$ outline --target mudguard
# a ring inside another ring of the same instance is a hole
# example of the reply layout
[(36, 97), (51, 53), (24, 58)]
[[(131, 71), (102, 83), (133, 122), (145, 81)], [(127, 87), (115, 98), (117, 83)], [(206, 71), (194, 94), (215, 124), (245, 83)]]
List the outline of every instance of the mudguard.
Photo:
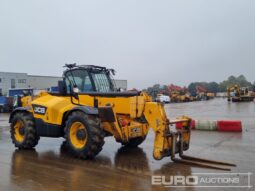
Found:
[(74, 111), (80, 111), (86, 113), (84, 114), (93, 115), (98, 115), (99, 113), (97, 108), (86, 106), (79, 106), (72, 108), (72, 109), (65, 113), (64, 117), (66, 118), (71, 113)]
[(70, 113), (72, 113), (74, 111), (80, 111), (86, 113), (84, 114), (93, 115), (98, 115), (99, 113), (97, 108), (86, 106), (78, 106), (76, 107), (75, 107), (65, 113), (63, 119), (62, 123), (66, 120)]
[(81, 111), (89, 115), (98, 115), (98, 109), (93, 107), (85, 106), (77, 106), (79, 107), (74, 107), (72, 110), (68, 111), (68, 113), (74, 111), (78, 111), (76, 110)]
[(9, 119), (9, 123), (11, 123), (14, 115), (18, 112), (30, 112), (28, 111), (32, 108), (30, 107), (17, 107), (19, 108), (15, 108), (11, 113)]

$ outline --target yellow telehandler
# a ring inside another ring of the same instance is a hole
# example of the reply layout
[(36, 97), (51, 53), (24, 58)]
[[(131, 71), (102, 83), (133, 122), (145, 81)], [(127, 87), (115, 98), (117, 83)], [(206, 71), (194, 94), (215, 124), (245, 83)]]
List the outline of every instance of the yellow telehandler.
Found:
[[(120, 143), (125, 146), (132, 147), (136, 147), (144, 141), (151, 127), (155, 133), (155, 138), (153, 155), (156, 160), (160, 160), (164, 157), (170, 156), (173, 161), (191, 164), (211, 168), (229, 170), (228, 168), (217, 165), (226, 165), (235, 166), (233, 164), (196, 158), (183, 155), (183, 151), (189, 150), (191, 126), (191, 119), (184, 116), (172, 121), (167, 118), (163, 104), (152, 101), (151, 97), (143, 92), (118, 92), (112, 77), (116, 71), (103, 67), (87, 65), (66, 64), (66, 69), (63, 74), (63, 80), (58, 82), (59, 93), (54, 93), (42, 92), (40, 96), (30, 102), (26, 100), (25, 104), (16, 106), (16, 109), (11, 113), (9, 121), (11, 124), (11, 137), (14, 145), (20, 149), (31, 149), (37, 145), (40, 137), (63, 137), (66, 139), (67, 147), (74, 156), (84, 159), (90, 159), (94, 157), (101, 151), (104, 144), (104, 137), (108, 136), (112, 136)], [(176, 131), (170, 130), (170, 126), (177, 123), (183, 123), (183, 129)], [(182, 159), (174, 157), (178, 153)]]

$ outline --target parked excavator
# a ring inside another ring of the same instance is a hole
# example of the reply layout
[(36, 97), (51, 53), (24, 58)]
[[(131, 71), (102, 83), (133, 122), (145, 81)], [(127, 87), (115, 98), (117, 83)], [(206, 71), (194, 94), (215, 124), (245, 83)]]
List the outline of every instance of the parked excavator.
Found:
[(240, 86), (236, 84), (237, 85), (233, 85), (227, 88), (227, 93), (228, 101), (237, 102), (247, 102), (254, 101), (254, 96), (249, 92), (249, 88), (247, 87), (240, 87)]
[[(116, 141), (127, 147), (136, 147), (142, 143), (146, 138), (150, 127), (152, 128), (155, 134), (153, 155), (155, 160), (160, 160), (166, 157), (171, 157), (172, 161), (182, 163), (223, 170), (230, 170), (227, 166), (235, 166), (234, 164), (191, 157), (183, 154), (183, 152), (189, 149), (191, 132), (191, 118), (183, 116), (175, 120), (168, 120), (163, 103), (153, 102), (150, 96), (143, 92), (117, 92), (115, 83), (112, 77), (116, 72), (112, 69), (108, 69), (104, 67), (88, 65), (67, 64), (63, 76), (63, 80), (58, 83), (59, 93), (43, 92), (30, 102), (23, 107), (20, 105), (11, 113), (9, 121), (11, 124), (11, 136), (14, 146), (20, 149), (33, 149), (38, 143), (40, 137), (65, 137), (67, 146), (71, 154), (82, 159), (90, 159), (96, 157), (102, 149), (104, 144), (104, 138), (107, 136), (113, 136)], [(177, 123), (182, 123), (183, 128), (178, 130), (173, 130), (169, 127)], [(180, 158), (175, 157), (178, 153)]]
[(184, 87), (184, 88), (182, 87), (171, 84), (171, 85), (168, 86), (168, 89), (170, 93), (171, 98), (171, 102), (177, 103), (182, 102), (187, 102), (194, 101), (194, 98), (189, 94), (188, 90)]
[(215, 93), (209, 92), (208, 91), (206, 88), (201, 85), (197, 85), (196, 87), (197, 99), (200, 100), (209, 100), (214, 98), (215, 97)]

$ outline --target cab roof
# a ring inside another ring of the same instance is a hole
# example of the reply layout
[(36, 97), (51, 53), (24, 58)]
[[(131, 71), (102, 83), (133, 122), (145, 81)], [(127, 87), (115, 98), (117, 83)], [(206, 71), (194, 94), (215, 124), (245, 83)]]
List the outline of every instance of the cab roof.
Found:
[(111, 72), (114, 76), (115, 74), (115, 70), (113, 69), (109, 69), (105, 67), (92, 65), (78, 65), (75, 63), (73, 64), (65, 64), (65, 66), (63, 67), (67, 68), (67, 71), (66, 72), (70, 70), (79, 69), (83, 69), (91, 71), (100, 71)]

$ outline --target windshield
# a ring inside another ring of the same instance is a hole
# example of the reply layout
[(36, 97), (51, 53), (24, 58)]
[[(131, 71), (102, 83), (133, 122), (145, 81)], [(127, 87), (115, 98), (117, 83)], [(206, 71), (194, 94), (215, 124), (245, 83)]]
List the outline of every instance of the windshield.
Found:
[[(70, 92), (70, 88), (73, 88), (73, 85), (77, 85), (77, 87), (81, 93), (92, 92), (96, 91), (97, 92), (110, 92), (114, 91), (114, 88), (110, 78), (105, 71), (94, 71), (89, 74), (86, 70), (73, 70), (72, 72), (70, 71), (69, 70), (66, 74), (66, 82), (68, 89), (69, 94)], [(91, 77), (94, 83), (94, 85), (91, 81)], [(71, 80), (71, 85), (70, 83)]]
[(95, 86), (97, 91), (100, 92), (109, 92), (113, 91), (112, 84), (111, 84), (109, 79), (107, 75), (105, 74), (107, 73), (101, 72), (99, 73), (93, 73), (91, 74), (94, 82), (95, 82)]

